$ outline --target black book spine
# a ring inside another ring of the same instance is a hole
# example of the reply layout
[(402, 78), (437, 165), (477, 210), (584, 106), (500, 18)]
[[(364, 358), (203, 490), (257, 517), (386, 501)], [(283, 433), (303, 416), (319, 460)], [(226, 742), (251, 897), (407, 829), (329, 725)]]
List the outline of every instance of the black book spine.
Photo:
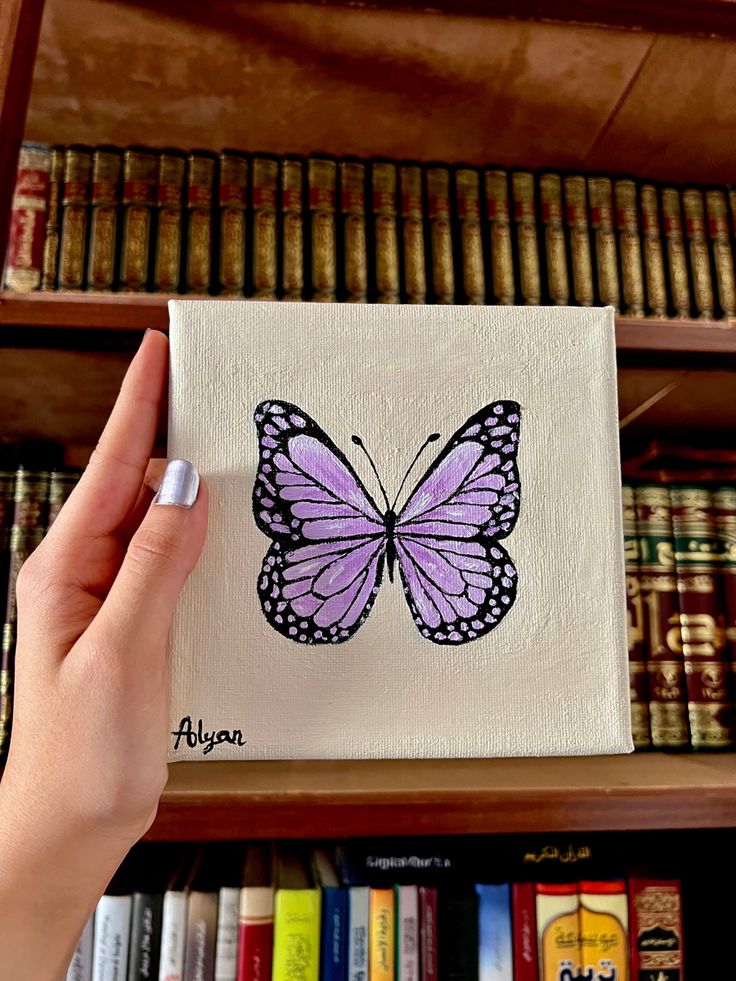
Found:
[(134, 893), (132, 910), (127, 981), (157, 981), (159, 974), (162, 908), (163, 896), (156, 894), (139, 893)]
[(438, 891), (439, 902), (438, 919), (439, 932), (438, 939), (439, 977), (444, 981), (478, 981), (479, 973), (478, 955), (479, 945), (478, 916), (477, 898), (475, 893), (455, 891), (450, 888)]

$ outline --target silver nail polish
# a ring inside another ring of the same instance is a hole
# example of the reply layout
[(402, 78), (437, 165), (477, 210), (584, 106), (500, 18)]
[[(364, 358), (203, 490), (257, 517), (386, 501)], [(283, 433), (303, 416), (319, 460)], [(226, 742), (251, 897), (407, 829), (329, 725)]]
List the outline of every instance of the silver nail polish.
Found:
[(173, 505), (188, 508), (194, 504), (197, 497), (199, 485), (199, 474), (190, 462), (183, 460), (173, 460), (168, 462), (164, 475), (157, 493), (154, 499), (154, 503), (160, 505)]

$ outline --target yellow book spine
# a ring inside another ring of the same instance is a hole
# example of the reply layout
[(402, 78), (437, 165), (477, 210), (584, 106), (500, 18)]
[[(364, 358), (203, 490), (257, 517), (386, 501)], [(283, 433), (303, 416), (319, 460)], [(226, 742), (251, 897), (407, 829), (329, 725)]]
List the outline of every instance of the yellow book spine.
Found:
[(320, 918), (321, 912), (321, 894), (319, 889), (280, 889), (276, 892), (274, 904), (274, 936), (272, 981), (319, 981)]
[(393, 889), (371, 889), (370, 894), (369, 919), (370, 929), (369, 981), (395, 981), (395, 894)]
[(618, 981), (629, 981), (628, 934), (628, 904), (625, 881), (580, 883), (580, 903), (579, 910), (581, 959), (582, 977), (613, 977)]

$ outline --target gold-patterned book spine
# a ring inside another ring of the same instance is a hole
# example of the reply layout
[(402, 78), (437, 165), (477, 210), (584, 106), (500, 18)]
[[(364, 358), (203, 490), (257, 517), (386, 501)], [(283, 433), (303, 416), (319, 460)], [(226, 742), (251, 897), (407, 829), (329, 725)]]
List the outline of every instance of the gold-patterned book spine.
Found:
[(278, 282), (277, 197), (279, 174), (279, 164), (277, 159), (265, 156), (257, 156), (253, 158), (252, 173), (253, 230), (252, 251), (253, 277), (253, 297), (257, 299), (275, 299)]
[(186, 248), (184, 267), (184, 292), (195, 294), (209, 294), (212, 275), (212, 213), (216, 160), (215, 155), (202, 151), (193, 151), (188, 155), (186, 200), (187, 214)]
[(400, 169), (400, 189), (402, 232), (403, 295), (406, 302), (413, 304), (422, 304), (426, 302), (427, 282), (425, 260), (424, 215), (422, 189), (422, 171), (420, 166), (413, 164), (403, 164)]
[(490, 256), (490, 280), (492, 288), (492, 303), (499, 305), (513, 305), (515, 301), (515, 289), (514, 266), (510, 217), (508, 175), (506, 170), (499, 168), (487, 168), (484, 173), (485, 206), (486, 210), (488, 251)]
[(42, 291), (54, 291), (57, 285), (61, 219), (61, 206), (64, 172), (65, 152), (63, 147), (56, 146), (51, 148), (51, 161), (49, 178), (48, 205), (42, 261), (42, 275), (40, 287)]
[(148, 289), (150, 280), (150, 259), (152, 235), (152, 221), (159, 165), (157, 154), (145, 148), (131, 147), (125, 151), (123, 165), (123, 194), (122, 229), (120, 263), (120, 290), (124, 292), (140, 292)]
[(687, 257), (683, 233), (680, 192), (676, 187), (663, 187), (661, 191), (662, 214), (667, 255), (667, 268), (669, 291), (674, 315), (680, 318), (688, 318), (690, 314), (690, 291), (687, 267)]
[(248, 161), (246, 156), (234, 150), (224, 150), (219, 154), (220, 168), (218, 190), (219, 221), (218, 264), (218, 289), (220, 294), (228, 296), (243, 296), (246, 274), (246, 215), (248, 172)]
[(84, 282), (92, 153), (89, 148), (80, 146), (69, 146), (65, 151), (64, 179), (62, 195), (62, 215), (58, 278), (58, 285), (60, 290), (79, 290), (83, 288)]
[(288, 157), (281, 160), (281, 209), (282, 213), (281, 232), (281, 283), (282, 299), (286, 301), (302, 301), (304, 286), (304, 241), (303, 192), (304, 170), (302, 160)]
[(651, 183), (643, 183), (640, 187), (640, 202), (643, 255), (647, 306), (649, 314), (654, 317), (666, 317), (668, 309), (664, 259), (660, 226), (658, 193), (655, 185)]
[(675, 564), (670, 493), (666, 486), (650, 484), (636, 487), (635, 492), (637, 531), (639, 542), (639, 574), (644, 626), (644, 655), (647, 665), (647, 682), (652, 743), (654, 748), (677, 750), (688, 748), (689, 742), (686, 688)]
[(582, 306), (593, 306), (595, 297), (593, 270), (590, 236), (586, 178), (580, 175), (566, 175), (563, 181), (565, 210), (572, 285), (572, 296), (575, 304)]
[(714, 520), (719, 546), (719, 564), (721, 575), (727, 651), (727, 655), (731, 669), (731, 693), (736, 700), (736, 485), (715, 487), (713, 491)]
[(602, 176), (588, 177), (588, 185), (590, 208), (590, 223), (593, 234), (592, 241), (595, 260), (597, 295), (600, 304), (613, 306), (618, 312), (620, 305), (620, 295), (616, 241), (614, 226), (613, 191), (611, 178)]
[(120, 196), (120, 182), (122, 167), (122, 155), (116, 147), (96, 147), (93, 155), (90, 221), (90, 236), (88, 253), (87, 290), (108, 292), (112, 290), (114, 284)]
[(453, 304), (455, 297), (455, 285), (451, 220), (450, 181), (449, 169), (444, 166), (431, 165), (426, 168), (427, 197), (427, 212), (430, 225), (431, 279), (433, 302), (440, 304)]
[(485, 271), (483, 241), (481, 226), (480, 175), (477, 169), (466, 167), (458, 167), (455, 172), (456, 210), (459, 224), (460, 240), (460, 251), (462, 262), (462, 283), (465, 302), (471, 305), (484, 305), (486, 300)]
[(735, 257), (736, 255), (736, 186), (728, 186), (729, 215), (732, 244)]
[(644, 643), (644, 615), (640, 576), (640, 554), (634, 488), (628, 484), (623, 484), (622, 492), (624, 548), (627, 609), (627, 626), (632, 737), (636, 749), (645, 749), (651, 746), (646, 659)]
[(45, 471), (32, 471), (22, 467), (16, 472), (14, 486), (14, 511), (10, 537), (7, 600), (3, 628), (0, 661), (0, 756), (7, 749), (12, 712), (13, 680), (17, 619), (16, 586), (19, 571), (26, 559), (42, 540), (47, 525), (49, 474)]
[(725, 191), (720, 188), (712, 188), (705, 191), (705, 196), (708, 231), (716, 284), (719, 310), (722, 316), (727, 319), (736, 317), (736, 286), (734, 278), (734, 255), (732, 249), (728, 215), (728, 206)]
[(359, 161), (345, 160), (340, 163), (340, 207), (342, 218), (341, 233), (342, 241), (340, 250), (343, 261), (343, 285), (345, 298), (348, 302), (359, 303), (367, 303), (368, 280), (366, 230), (366, 165)]
[(559, 174), (546, 172), (539, 176), (539, 193), (541, 216), (543, 228), (543, 241), (544, 263), (546, 271), (546, 295), (552, 305), (565, 305), (569, 303), (570, 295), (567, 262), (567, 253), (563, 221), (562, 182)]
[(699, 318), (711, 320), (714, 316), (714, 300), (709, 251), (707, 242), (704, 205), (702, 192), (696, 188), (686, 188), (683, 192), (683, 210), (690, 268), (693, 300), (696, 314)]
[(158, 169), (157, 207), (155, 237), (153, 287), (154, 291), (165, 293), (178, 293), (180, 286), (183, 219), (183, 194), (186, 164), (186, 157), (178, 151), (167, 149), (160, 154)]
[(539, 305), (542, 299), (541, 290), (541, 276), (536, 221), (534, 174), (528, 171), (513, 171), (511, 177), (513, 207), (516, 226), (516, 263), (518, 270), (518, 278), (520, 301), (526, 305)]
[(383, 161), (374, 161), (371, 166), (371, 202), (372, 208), (376, 298), (377, 302), (395, 304), (400, 302), (400, 277), (398, 231), (397, 186), (397, 172), (395, 163)]
[[(10, 469), (13, 464), (12, 459), (4, 460), (0, 466), (0, 603), (7, 603), (7, 592), (10, 552), (10, 538), (14, 512), (15, 470)], [(0, 607), (4, 615), (4, 607)]]
[(310, 255), (312, 299), (318, 302), (334, 302), (336, 298), (337, 278), (336, 221), (336, 187), (337, 165), (334, 159), (314, 157), (309, 159), (307, 168), (310, 218)]
[(645, 313), (645, 294), (636, 182), (629, 178), (618, 178), (614, 183), (615, 212), (618, 241), (618, 251), (621, 270), (621, 290), (623, 301), (623, 312), (630, 317), (643, 317)]

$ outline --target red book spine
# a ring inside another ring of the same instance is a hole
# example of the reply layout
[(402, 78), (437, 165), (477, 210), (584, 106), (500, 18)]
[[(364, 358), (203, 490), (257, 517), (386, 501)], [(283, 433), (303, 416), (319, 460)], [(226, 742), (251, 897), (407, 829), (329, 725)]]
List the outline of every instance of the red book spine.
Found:
[(238, 935), (238, 968), (237, 981), (270, 981), (272, 973), (273, 921), (266, 923), (240, 923)]
[(514, 981), (538, 981), (538, 962), (537, 953), (535, 888), (533, 883), (514, 883), (512, 887), (513, 960), (514, 968)]
[(432, 887), (419, 887), (420, 948), (421, 974), (421, 981), (435, 981), (438, 977), (437, 917), (438, 910), (437, 899), (437, 889)]
[(631, 981), (648, 981), (652, 978), (664, 978), (668, 981), (680, 981), (684, 978), (682, 907), (680, 881), (673, 880), (630, 879), (628, 888), (629, 900), (629, 920)]
[(22, 292), (38, 289), (41, 281), (51, 159), (51, 149), (44, 144), (24, 143), (20, 151), (12, 204), (5, 277), (5, 287)]

